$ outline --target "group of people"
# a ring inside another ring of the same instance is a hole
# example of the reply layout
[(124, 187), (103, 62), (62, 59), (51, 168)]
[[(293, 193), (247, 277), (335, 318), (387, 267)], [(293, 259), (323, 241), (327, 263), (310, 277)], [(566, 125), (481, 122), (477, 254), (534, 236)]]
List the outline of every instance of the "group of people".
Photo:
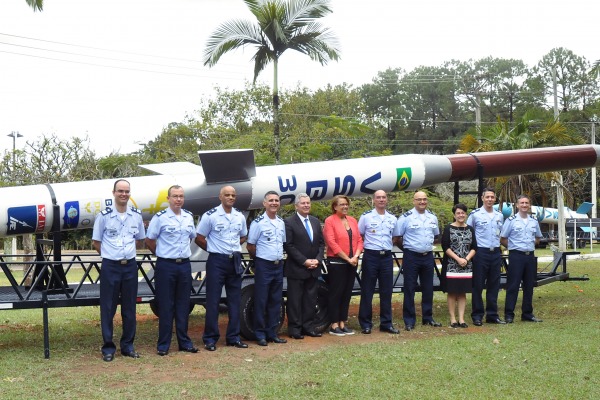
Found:
[[(116, 348), (113, 338), (113, 319), (120, 302), (123, 327), (119, 350), (124, 357), (140, 358), (133, 345), (136, 328), (137, 267), (136, 250), (145, 241), (146, 247), (156, 256), (155, 275), (155, 296), (159, 320), (157, 354), (162, 357), (169, 353), (174, 322), (179, 351), (194, 353), (198, 352), (188, 334), (189, 307), (192, 285), (190, 244), (192, 240), (209, 254), (206, 263), (206, 310), (203, 340), (205, 350), (215, 351), (220, 337), (218, 321), (222, 292), (225, 287), (228, 316), (225, 344), (237, 348), (249, 347), (240, 339), (240, 309), (242, 278), (242, 244), (247, 242), (246, 248), (254, 262), (254, 330), (258, 346), (287, 343), (277, 332), (280, 322), (284, 269), (287, 282), (288, 336), (299, 341), (306, 336), (321, 337), (315, 321), (320, 278), (323, 263), (327, 272), (324, 277), (328, 285), (329, 334), (339, 336), (355, 334), (347, 324), (349, 305), (361, 256), (361, 296), (358, 319), (362, 334), (371, 334), (373, 327), (372, 301), (377, 285), (380, 299), (380, 331), (395, 334), (399, 333), (392, 320), (393, 266), (392, 246), (397, 245), (403, 250), (404, 293), (403, 316), (405, 331), (413, 330), (416, 322), (415, 293), (419, 285), (422, 292), (422, 324), (441, 327), (433, 318), (433, 276), (435, 265), (433, 247), (440, 235), (437, 217), (428, 209), (427, 194), (419, 190), (413, 197), (414, 208), (397, 218), (386, 210), (388, 199), (385, 191), (379, 190), (373, 194), (373, 209), (364, 213), (358, 221), (348, 214), (351, 199), (341, 194), (331, 200), (332, 215), (325, 220), (323, 229), (319, 220), (310, 214), (311, 200), (305, 192), (295, 196), (295, 213), (284, 220), (278, 214), (281, 205), (278, 193), (271, 190), (264, 195), (263, 204), (265, 211), (247, 227), (244, 215), (235, 208), (236, 190), (231, 186), (223, 186), (219, 193), (220, 204), (203, 214), (196, 227), (192, 213), (184, 209), (184, 188), (175, 184), (168, 189), (168, 207), (154, 215), (145, 232), (140, 210), (128, 206), (130, 195), (130, 182), (120, 178), (113, 186), (114, 204), (100, 213), (94, 223), (93, 244), (102, 257), (100, 276), (100, 304), (103, 361), (114, 360)], [(523, 195), (518, 202), (519, 212), (503, 224), (502, 215), (492, 209), (496, 198), (493, 190), (487, 188), (483, 195), (484, 207), (473, 211), (467, 219), (465, 205), (456, 205), (453, 210), (455, 221), (443, 230), (442, 243), (444, 253), (442, 286), (447, 293), (452, 327), (465, 327), (464, 314), (467, 292), (473, 291), (473, 323), (481, 326), (484, 315), (482, 289), (487, 288), (486, 322), (503, 323), (497, 313), (497, 298), (500, 281), (501, 243), (510, 250), (505, 321), (512, 322), (520, 284), (523, 280), (523, 320), (539, 322), (533, 314), (531, 301), (535, 274), (533, 251), (536, 239), (541, 236), (537, 221), (528, 215), (529, 199)], [(459, 315), (457, 321), (454, 311), (457, 305)]]
[[(496, 195), (493, 189), (487, 187), (481, 195), (483, 206), (474, 210), (467, 216), (467, 207), (463, 204), (456, 204), (453, 208), (454, 221), (444, 228), (441, 243), (444, 254), (442, 265), (442, 289), (446, 292), (451, 324), (454, 328), (465, 328), (469, 326), (465, 323), (466, 293), (472, 292), (472, 307), (471, 318), (475, 326), (482, 326), (485, 317), (485, 323), (500, 324), (513, 323), (519, 288), (523, 288), (522, 312), (521, 317), (522, 321), (543, 322), (533, 314), (533, 289), (536, 281), (537, 263), (534, 254), (535, 247), (542, 236), (537, 219), (530, 215), (530, 197), (521, 194), (517, 200), (517, 213), (504, 221), (503, 214), (494, 209)], [(502, 253), (500, 244), (509, 250), (507, 275), (504, 320), (499, 317), (497, 302), (501, 276)], [(482, 294), (486, 288), (486, 300), (484, 305)], [(458, 309), (458, 320), (455, 316)]]

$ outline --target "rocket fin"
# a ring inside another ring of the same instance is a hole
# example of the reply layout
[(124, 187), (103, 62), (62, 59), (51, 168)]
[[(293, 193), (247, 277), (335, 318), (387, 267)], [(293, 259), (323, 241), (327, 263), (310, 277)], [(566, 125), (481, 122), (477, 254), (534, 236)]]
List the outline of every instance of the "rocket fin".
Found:
[(256, 176), (256, 170), (253, 151), (252, 149), (236, 149), (232, 150), (198, 151), (207, 184), (214, 184), (247, 181)]

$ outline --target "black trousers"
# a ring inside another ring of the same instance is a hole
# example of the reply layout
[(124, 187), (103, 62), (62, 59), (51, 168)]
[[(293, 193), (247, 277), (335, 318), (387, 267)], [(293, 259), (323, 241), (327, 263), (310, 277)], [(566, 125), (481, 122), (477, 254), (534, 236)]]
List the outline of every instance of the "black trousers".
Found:
[(336, 323), (340, 321), (346, 321), (348, 318), (348, 311), (356, 274), (356, 267), (340, 260), (341, 261), (330, 261), (328, 267), (328, 277), (327, 281), (329, 286), (328, 309), (329, 319), (331, 323)]

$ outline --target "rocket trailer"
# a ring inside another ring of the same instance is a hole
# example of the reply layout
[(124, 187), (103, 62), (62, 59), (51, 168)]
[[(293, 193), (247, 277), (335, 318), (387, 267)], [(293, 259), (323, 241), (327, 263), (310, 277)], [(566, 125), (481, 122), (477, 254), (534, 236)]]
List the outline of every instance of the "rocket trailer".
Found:
[[(101, 265), (101, 257), (96, 253), (62, 254), (44, 250), (44, 246), (52, 243), (48, 240), (38, 239), (36, 255), (34, 261), (10, 261), (16, 256), (8, 255), (0, 255), (0, 266), (5, 278), (0, 280), (0, 310), (41, 308), (43, 312), (44, 350), (45, 359), (50, 357), (49, 330), (49, 309), (61, 307), (96, 306), (100, 304), (100, 290), (99, 277)], [(245, 253), (242, 260), (244, 269), (241, 297), (241, 334), (247, 339), (254, 340), (253, 321), (253, 261)], [(139, 281), (137, 303), (150, 303), (152, 309), (156, 314), (154, 278), (155, 257), (147, 253), (138, 253), (137, 260)], [(580, 254), (577, 252), (555, 253), (555, 258), (548, 271), (537, 272), (536, 287), (557, 281), (578, 280), (587, 280), (587, 277), (570, 277), (566, 265), (567, 255)], [(204, 305), (206, 297), (203, 260), (192, 260), (193, 280), (190, 309), (190, 313), (196, 304)], [(317, 308), (317, 330), (324, 331), (327, 327), (327, 266), (322, 264), (323, 275), (319, 285)], [(402, 251), (395, 251), (394, 256), (395, 266), (393, 292), (403, 293)], [(434, 278), (434, 290), (440, 291), (441, 252), (435, 252), (436, 266)], [(286, 282), (284, 278), (282, 306), (280, 320), (280, 328), (285, 321), (285, 302), (287, 291)], [(352, 295), (360, 295), (361, 276), (358, 270)], [(507, 257), (503, 261), (503, 270), (500, 287), (505, 288), (506, 280)], [(21, 275), (24, 266), (26, 268), (22, 278), (16, 278), (15, 272)], [(224, 291), (221, 300), (224, 307), (227, 302)]]

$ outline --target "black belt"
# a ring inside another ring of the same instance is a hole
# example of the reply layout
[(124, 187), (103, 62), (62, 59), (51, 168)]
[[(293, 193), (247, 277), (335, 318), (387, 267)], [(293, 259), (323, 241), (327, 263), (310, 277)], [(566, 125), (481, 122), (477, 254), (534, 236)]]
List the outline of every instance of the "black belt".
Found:
[(135, 258), (130, 258), (132, 259), (123, 259), (119, 260), (105, 259), (105, 260), (116, 264), (125, 265), (129, 264), (131, 262), (135, 261)]
[(391, 255), (391, 250), (378, 250), (364, 249), (364, 253), (376, 255), (381, 256), (387, 256)]
[(485, 251), (494, 252), (498, 252), (500, 251), (500, 247), (489, 247), (491, 248), (485, 247), (477, 247), (478, 251)]
[(278, 265), (283, 263), (283, 260), (269, 260), (262, 258), (258, 257), (256, 258), (264, 262), (275, 265)]
[(515, 253), (529, 256), (530, 255), (534, 255), (534, 251), (526, 251), (514, 250), (510, 250), (509, 249), (510, 253)]
[(403, 251), (406, 252), (416, 255), (421, 256), (427, 256), (431, 254), (432, 252), (433, 251), (423, 252), (417, 252), (412, 250), (406, 249)]
[(232, 254), (226, 254), (210, 252), (209, 254), (212, 256), (223, 258), (233, 259), (234, 255)]
[(177, 258), (173, 259), (169, 258), (157, 257), (157, 260), (166, 261), (175, 263), (179, 264), (187, 262), (189, 262), (189, 258)]

